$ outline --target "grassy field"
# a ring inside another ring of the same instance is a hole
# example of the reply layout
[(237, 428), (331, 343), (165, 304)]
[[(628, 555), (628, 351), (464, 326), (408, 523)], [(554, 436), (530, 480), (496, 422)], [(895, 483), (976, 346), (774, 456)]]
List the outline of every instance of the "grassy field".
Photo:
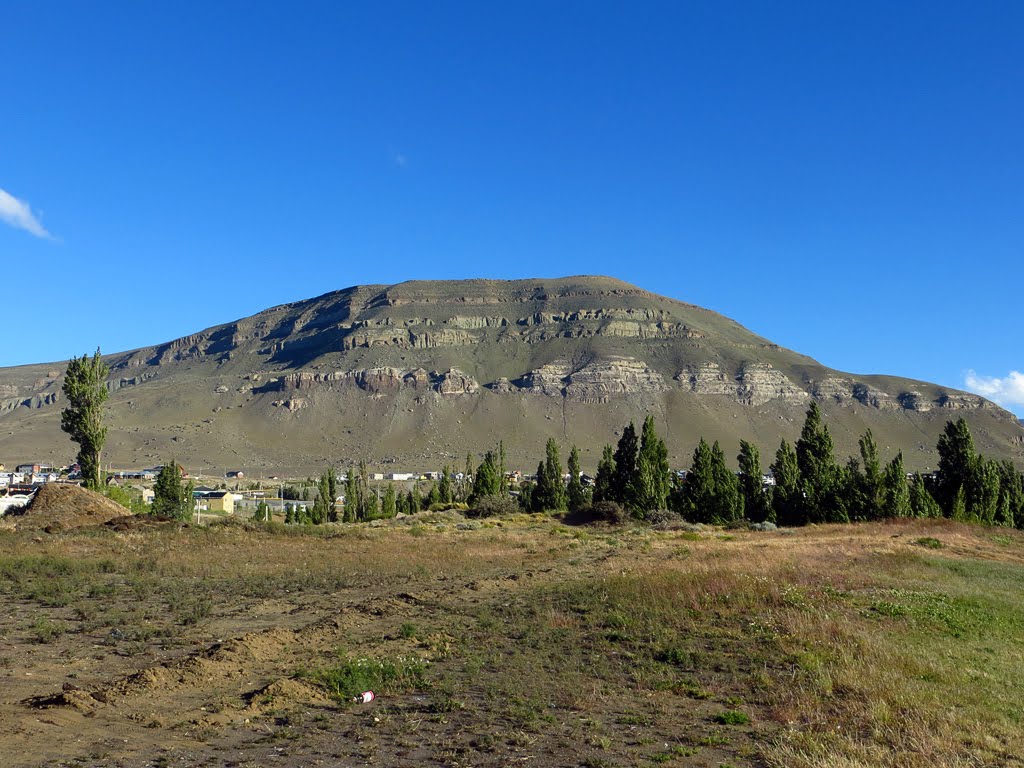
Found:
[[(5, 609), (0, 619), (0, 748), (9, 766), (311, 765), (586, 766), (949, 766), (1024, 765), (1024, 535), (933, 520), (770, 532), (569, 527), (538, 515), (482, 523), (442, 514), (380, 526), (349, 526), (313, 532), (225, 525), (198, 528), (169, 525), (48, 535), (0, 533), (0, 588)], [(368, 688), (378, 695), (372, 704), (354, 704), (350, 699)]]

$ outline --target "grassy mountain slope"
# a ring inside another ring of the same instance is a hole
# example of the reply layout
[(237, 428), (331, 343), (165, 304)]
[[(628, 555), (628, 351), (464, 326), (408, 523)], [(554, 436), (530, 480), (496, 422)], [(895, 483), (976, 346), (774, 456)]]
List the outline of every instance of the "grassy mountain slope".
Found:
[[(110, 355), (109, 437), (105, 457), (114, 466), (143, 466), (175, 456), (191, 467), (282, 474), (313, 471), (328, 462), (347, 463), (361, 458), (424, 471), (448, 462), (461, 468), (467, 451), (477, 454), (504, 438), (512, 465), (532, 469), (549, 435), (580, 446), (585, 469), (594, 467), (601, 449), (625, 423), (654, 413), (676, 465), (685, 466), (699, 436), (720, 440), (727, 454), (735, 454), (741, 437), (758, 443), (768, 463), (781, 437), (795, 440), (811, 397), (823, 404), (841, 456), (855, 451), (857, 436), (870, 426), (887, 455), (902, 448), (911, 469), (935, 466), (934, 444), (947, 418), (966, 417), (982, 452), (1024, 462), (1024, 430), (1012, 415), (977, 396), (908, 379), (844, 374), (770, 342), (715, 312), (656, 295), (607, 276), (511, 281), (413, 281), (391, 286), (358, 286), (268, 310), (156, 346)], [(0, 369), (0, 460), (69, 461), (75, 448), (59, 430), (61, 363)]]

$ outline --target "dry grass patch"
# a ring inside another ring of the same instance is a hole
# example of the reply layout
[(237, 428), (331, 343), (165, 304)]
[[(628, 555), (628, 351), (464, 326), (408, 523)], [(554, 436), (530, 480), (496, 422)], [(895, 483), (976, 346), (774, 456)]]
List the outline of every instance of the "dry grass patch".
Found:
[[(9, 611), (0, 621), (0, 633), (11, 650), (0, 665), (6, 691), (0, 714), (16, 726), (0, 742), (11, 765), (55, 765), (102, 752), (107, 762), (134, 765), (152, 757), (199, 762), (232, 753), (240, 764), (260, 764), (275, 745), (275, 765), (374, 761), (398, 765), (506, 765), (525, 760), (544, 765), (838, 766), (1015, 765), (1024, 751), (1022, 739), (1024, 540), (1019, 533), (932, 521), (808, 528), (793, 532), (689, 533), (632, 528), (581, 530), (535, 515), (466, 528), (441, 514), (413, 525), (341, 526), (315, 531), (225, 524), (202, 529), (174, 526), (69, 532), (51, 536), (0, 533), (0, 593)], [(76, 700), (90, 701), (91, 717), (76, 720), (76, 742), (50, 738), (31, 699), (53, 709)], [(365, 686), (382, 694), (370, 707), (343, 704)]]

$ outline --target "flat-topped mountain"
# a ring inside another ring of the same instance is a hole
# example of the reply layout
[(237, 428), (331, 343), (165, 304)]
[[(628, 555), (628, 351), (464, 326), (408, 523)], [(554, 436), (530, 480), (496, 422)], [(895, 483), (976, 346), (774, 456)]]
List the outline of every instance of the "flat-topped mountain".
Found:
[[(654, 414), (676, 464), (685, 467), (699, 436), (720, 440), (727, 454), (735, 454), (741, 437), (759, 443), (768, 463), (781, 437), (795, 439), (812, 397), (824, 407), (841, 456), (855, 451), (857, 437), (870, 426), (884, 450), (903, 450), (912, 469), (934, 466), (934, 444), (947, 418), (967, 417), (982, 452), (1024, 462), (1024, 430), (1015, 417), (979, 396), (914, 380), (841, 373), (756, 335), (724, 316), (604, 276), (525, 280), (412, 281), (395, 285), (358, 286), (270, 309), (163, 344), (105, 356), (111, 370), (106, 460), (116, 467), (159, 463), (172, 456), (197, 469), (242, 469), (267, 475), (314, 471), (324, 465), (363, 459), (418, 471), (463, 463), (467, 452), (479, 453), (503, 439), (514, 465), (534, 467), (548, 435), (579, 446), (587, 468), (625, 422)], [(0, 369), (0, 459), (67, 461), (76, 451), (59, 429), (63, 363)]]

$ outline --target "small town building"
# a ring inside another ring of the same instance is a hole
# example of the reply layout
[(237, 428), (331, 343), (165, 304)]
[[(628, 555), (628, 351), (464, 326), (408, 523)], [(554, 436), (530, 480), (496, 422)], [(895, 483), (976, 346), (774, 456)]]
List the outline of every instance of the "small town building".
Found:
[(222, 491), (213, 491), (206, 495), (206, 499), (209, 511), (214, 512), (221, 512), (227, 514), (233, 514), (235, 497), (234, 494), (228, 491), (220, 490)]

